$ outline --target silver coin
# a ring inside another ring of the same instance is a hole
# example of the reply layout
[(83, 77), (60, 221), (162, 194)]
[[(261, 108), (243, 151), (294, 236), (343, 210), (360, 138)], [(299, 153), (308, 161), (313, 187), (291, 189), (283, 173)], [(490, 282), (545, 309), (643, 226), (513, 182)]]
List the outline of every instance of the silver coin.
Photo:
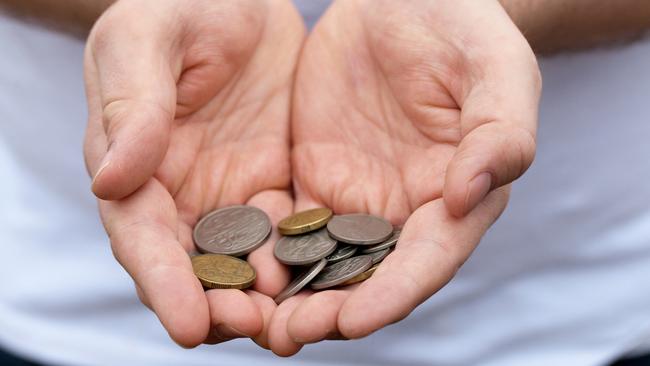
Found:
[(277, 304), (279, 304), (288, 298), (296, 294), (324, 269), (328, 262), (327, 260), (323, 258), (306, 271), (296, 278), (279, 294), (274, 299)]
[(366, 255), (370, 256), (372, 259), (372, 263), (373, 265), (378, 263), (384, 260), (389, 253), (391, 252), (391, 248), (385, 248), (385, 249), (367, 254)]
[(352, 257), (357, 251), (357, 246), (343, 244), (339, 244), (337, 248), (333, 253), (326, 257), (326, 258), (330, 264), (335, 263), (348, 258)]
[(363, 254), (367, 254), (383, 250), (384, 249), (392, 247), (396, 244), (399, 238), (401, 233), (401, 229), (395, 229), (392, 234), (388, 239), (381, 243), (371, 246), (365, 248), (360, 252)]
[(393, 231), (393, 226), (386, 220), (376, 216), (365, 214), (347, 214), (333, 217), (327, 224), (327, 229), (330, 235), (334, 238), (345, 243), (360, 245), (369, 245), (381, 243), (392, 235)]
[(324, 268), (312, 282), (310, 287), (315, 290), (319, 290), (329, 288), (341, 284), (346, 281), (367, 270), (372, 266), (372, 258), (367, 255), (362, 255), (343, 260), (343, 261), (332, 264)]
[(199, 251), (206, 253), (221, 254), (235, 256), (242, 256), (252, 251), (262, 245), (271, 233), (272, 226), (268, 215), (256, 207), (239, 205), (221, 208), (211, 212), (202, 218), (195, 227), (193, 233), (193, 239)]
[(315, 232), (303, 235), (282, 237), (275, 245), (274, 254), (277, 259), (281, 262), (288, 265), (304, 265), (314, 263), (328, 256), (336, 249), (337, 245), (336, 241), (330, 237), (324, 228)]

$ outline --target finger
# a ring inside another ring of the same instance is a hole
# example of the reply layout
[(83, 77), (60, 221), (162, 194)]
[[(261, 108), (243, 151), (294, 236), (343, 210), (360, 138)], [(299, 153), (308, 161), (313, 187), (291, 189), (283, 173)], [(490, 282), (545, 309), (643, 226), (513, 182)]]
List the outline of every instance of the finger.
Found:
[(294, 342), (302, 344), (313, 343), (332, 337), (339, 334), (338, 325), (338, 318), (339, 312), (343, 304), (350, 295), (354, 288), (351, 285), (349, 288), (319, 292), (312, 294), (298, 306), (292, 313), (287, 322), (287, 331), (290, 337)]
[(243, 291), (232, 289), (216, 289), (206, 291), (210, 311), (211, 327), (210, 335), (205, 343), (212, 344), (220, 343), (232, 339), (246, 337), (250, 338), (258, 336), (263, 329), (264, 323), (261, 311), (253, 299)]
[[(84, 141), (84, 160), (87, 171), (90, 176), (94, 177), (99, 169), (102, 159), (106, 152), (108, 144), (106, 135), (101, 122), (101, 102), (99, 99), (99, 93), (96, 78), (96, 73), (90, 69), (94, 69), (94, 65), (85, 65), (85, 72), (88, 115), (88, 124), (85, 132)], [(88, 48), (85, 52), (88, 53)]]
[(522, 175), (532, 163), (536, 148), (536, 130), (538, 115), (538, 106), (541, 90), (541, 79), (537, 65), (530, 49), (526, 45), (513, 50), (507, 47), (497, 56), (490, 55), (476, 63), (481, 65), (473, 73), (475, 81), (470, 87), (470, 91), (461, 103), (461, 141), (447, 168), (443, 193), (444, 200), (451, 213), (460, 218), (470, 211), (492, 190), (510, 183)]
[(265, 295), (255, 291), (246, 291), (246, 292), (256, 304), (260, 311), (262, 315), (263, 321), (263, 329), (258, 335), (253, 338), (253, 341), (258, 345), (266, 349), (270, 349), (268, 338), (268, 334), (272, 318), (277, 306), (273, 299)]
[(185, 347), (193, 347), (204, 341), (208, 334), (210, 323), (210, 315), (207, 301), (202, 287), (193, 272), (190, 258), (178, 241), (175, 229), (178, 225), (176, 215), (176, 208), (172, 199), (160, 183), (152, 179), (132, 195), (120, 201), (100, 201), (100, 213), (111, 242), (115, 257), (131, 276), (140, 290), (145, 303), (149, 304), (173, 340)]
[(140, 301), (148, 308), (153, 311), (153, 309), (147, 298), (144, 294), (143, 290), (135, 282), (135, 285), (136, 293)]
[(271, 235), (265, 244), (249, 254), (247, 260), (256, 269), (257, 275), (254, 289), (269, 296), (273, 297), (279, 293), (290, 281), (290, 274), (288, 268), (279, 262), (275, 257), (273, 253), (275, 244), (280, 237), (276, 229), (278, 221), (291, 214), (293, 206), (292, 200), (290, 195), (287, 191), (279, 190), (268, 190), (260, 193), (252, 197), (247, 204), (260, 208), (269, 215), (273, 228)]
[(293, 186), (296, 198), (294, 212), (300, 212), (311, 209), (321, 207), (327, 207), (324, 203), (320, 202), (315, 199), (310, 195), (302, 188), (302, 184), (298, 180), (294, 179)]
[(268, 339), (270, 348), (277, 356), (287, 357), (291, 356), (299, 352), (303, 345), (292, 340), (287, 331), (287, 323), (289, 318), (296, 307), (310, 295), (306, 292), (302, 292), (282, 302), (276, 309), (271, 320), (268, 332)]
[(486, 200), (464, 218), (455, 218), (448, 213), (441, 199), (426, 204), (415, 211), (405, 225), (395, 251), (383, 261), (371, 278), (361, 284), (342, 305), (338, 318), (338, 329), (343, 336), (350, 338), (358, 338), (363, 337), (387, 325), (403, 319), (417, 306), (431, 296), (450, 280), (478, 243), (481, 237), (503, 210), (507, 201), (507, 188), (502, 188), (491, 193)]
[(133, 19), (137, 16), (134, 12), (130, 18), (112, 8), (110, 13), (99, 21), (89, 39), (86, 66), (87, 89), (90, 108), (100, 108), (89, 112), (91, 125), (102, 125), (106, 138), (106, 150), (93, 156), (100, 160), (93, 180), (92, 191), (101, 199), (120, 199), (133, 192), (152, 176), (164, 157), (167, 149), (170, 131), (175, 112), (176, 96), (175, 65), (172, 65), (172, 41), (168, 39), (169, 30), (165, 29), (166, 25), (152, 17)]

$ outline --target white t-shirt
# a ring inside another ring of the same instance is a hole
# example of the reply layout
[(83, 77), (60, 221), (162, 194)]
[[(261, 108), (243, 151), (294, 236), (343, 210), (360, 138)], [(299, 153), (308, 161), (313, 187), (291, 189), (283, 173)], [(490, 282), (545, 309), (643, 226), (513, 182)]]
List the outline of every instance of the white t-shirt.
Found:
[[(359, 341), (327, 342), (306, 346), (297, 357), (282, 360), (245, 339), (186, 351), (172, 343), (154, 315), (138, 302), (130, 279), (114, 260), (100, 222), (83, 165), (81, 150), (86, 115), (82, 79), (82, 43), (2, 17), (0, 21), (0, 257), (0, 347), (45, 363), (72, 365), (494, 365), (602, 365), (634, 349), (650, 340), (650, 188), (649, 145), (650, 129), (650, 40), (623, 47), (555, 57), (541, 61), (546, 86), (541, 107), (538, 157), (533, 167), (514, 187), (510, 206), (454, 280), (406, 319)], [(327, 2), (302, 1), (301, 8), (320, 7)]]

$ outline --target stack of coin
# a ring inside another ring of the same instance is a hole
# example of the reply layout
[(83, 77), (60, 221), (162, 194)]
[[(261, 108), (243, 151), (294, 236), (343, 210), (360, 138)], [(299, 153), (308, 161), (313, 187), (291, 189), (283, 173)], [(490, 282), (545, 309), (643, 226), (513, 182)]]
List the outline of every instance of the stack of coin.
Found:
[(193, 233), (194, 242), (201, 254), (192, 257), (192, 263), (194, 272), (204, 287), (208, 288), (235, 289), (243, 289), (252, 286), (256, 277), (256, 273), (252, 266), (238, 257), (244, 256), (265, 243), (271, 232), (272, 226), (268, 215), (261, 210), (251, 206), (229, 206), (210, 212), (199, 221), (195, 227)]
[(397, 242), (401, 229), (395, 229), (386, 219), (366, 214), (350, 214), (333, 216), (332, 211), (326, 208), (318, 208), (297, 213), (282, 220), (278, 225), (279, 232), (284, 235), (276, 244), (274, 251), (275, 256), (280, 262), (292, 266), (308, 266), (274, 299), (278, 304), (297, 293), (308, 284), (314, 291), (361, 282), (372, 275), (380, 263), (389, 253)]

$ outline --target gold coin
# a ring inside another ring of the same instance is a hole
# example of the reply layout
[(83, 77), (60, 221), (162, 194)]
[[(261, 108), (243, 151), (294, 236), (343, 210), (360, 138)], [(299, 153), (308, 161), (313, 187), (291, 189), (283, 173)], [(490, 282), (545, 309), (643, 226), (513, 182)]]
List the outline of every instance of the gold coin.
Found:
[(325, 226), (331, 218), (333, 213), (329, 208), (316, 208), (296, 213), (281, 220), (278, 224), (278, 230), (283, 235), (297, 235), (317, 230)]
[(204, 254), (202, 255), (197, 255), (191, 258), (193, 271), (204, 287), (215, 289), (244, 289), (250, 287), (254, 282), (256, 278), (256, 273), (252, 266), (245, 261), (231, 256), (216, 254)]
[(364, 272), (360, 274), (341, 284), (341, 286), (344, 286), (353, 284), (358, 283), (364, 281), (372, 276), (380, 264), (381, 263), (378, 263), (373, 266)]

